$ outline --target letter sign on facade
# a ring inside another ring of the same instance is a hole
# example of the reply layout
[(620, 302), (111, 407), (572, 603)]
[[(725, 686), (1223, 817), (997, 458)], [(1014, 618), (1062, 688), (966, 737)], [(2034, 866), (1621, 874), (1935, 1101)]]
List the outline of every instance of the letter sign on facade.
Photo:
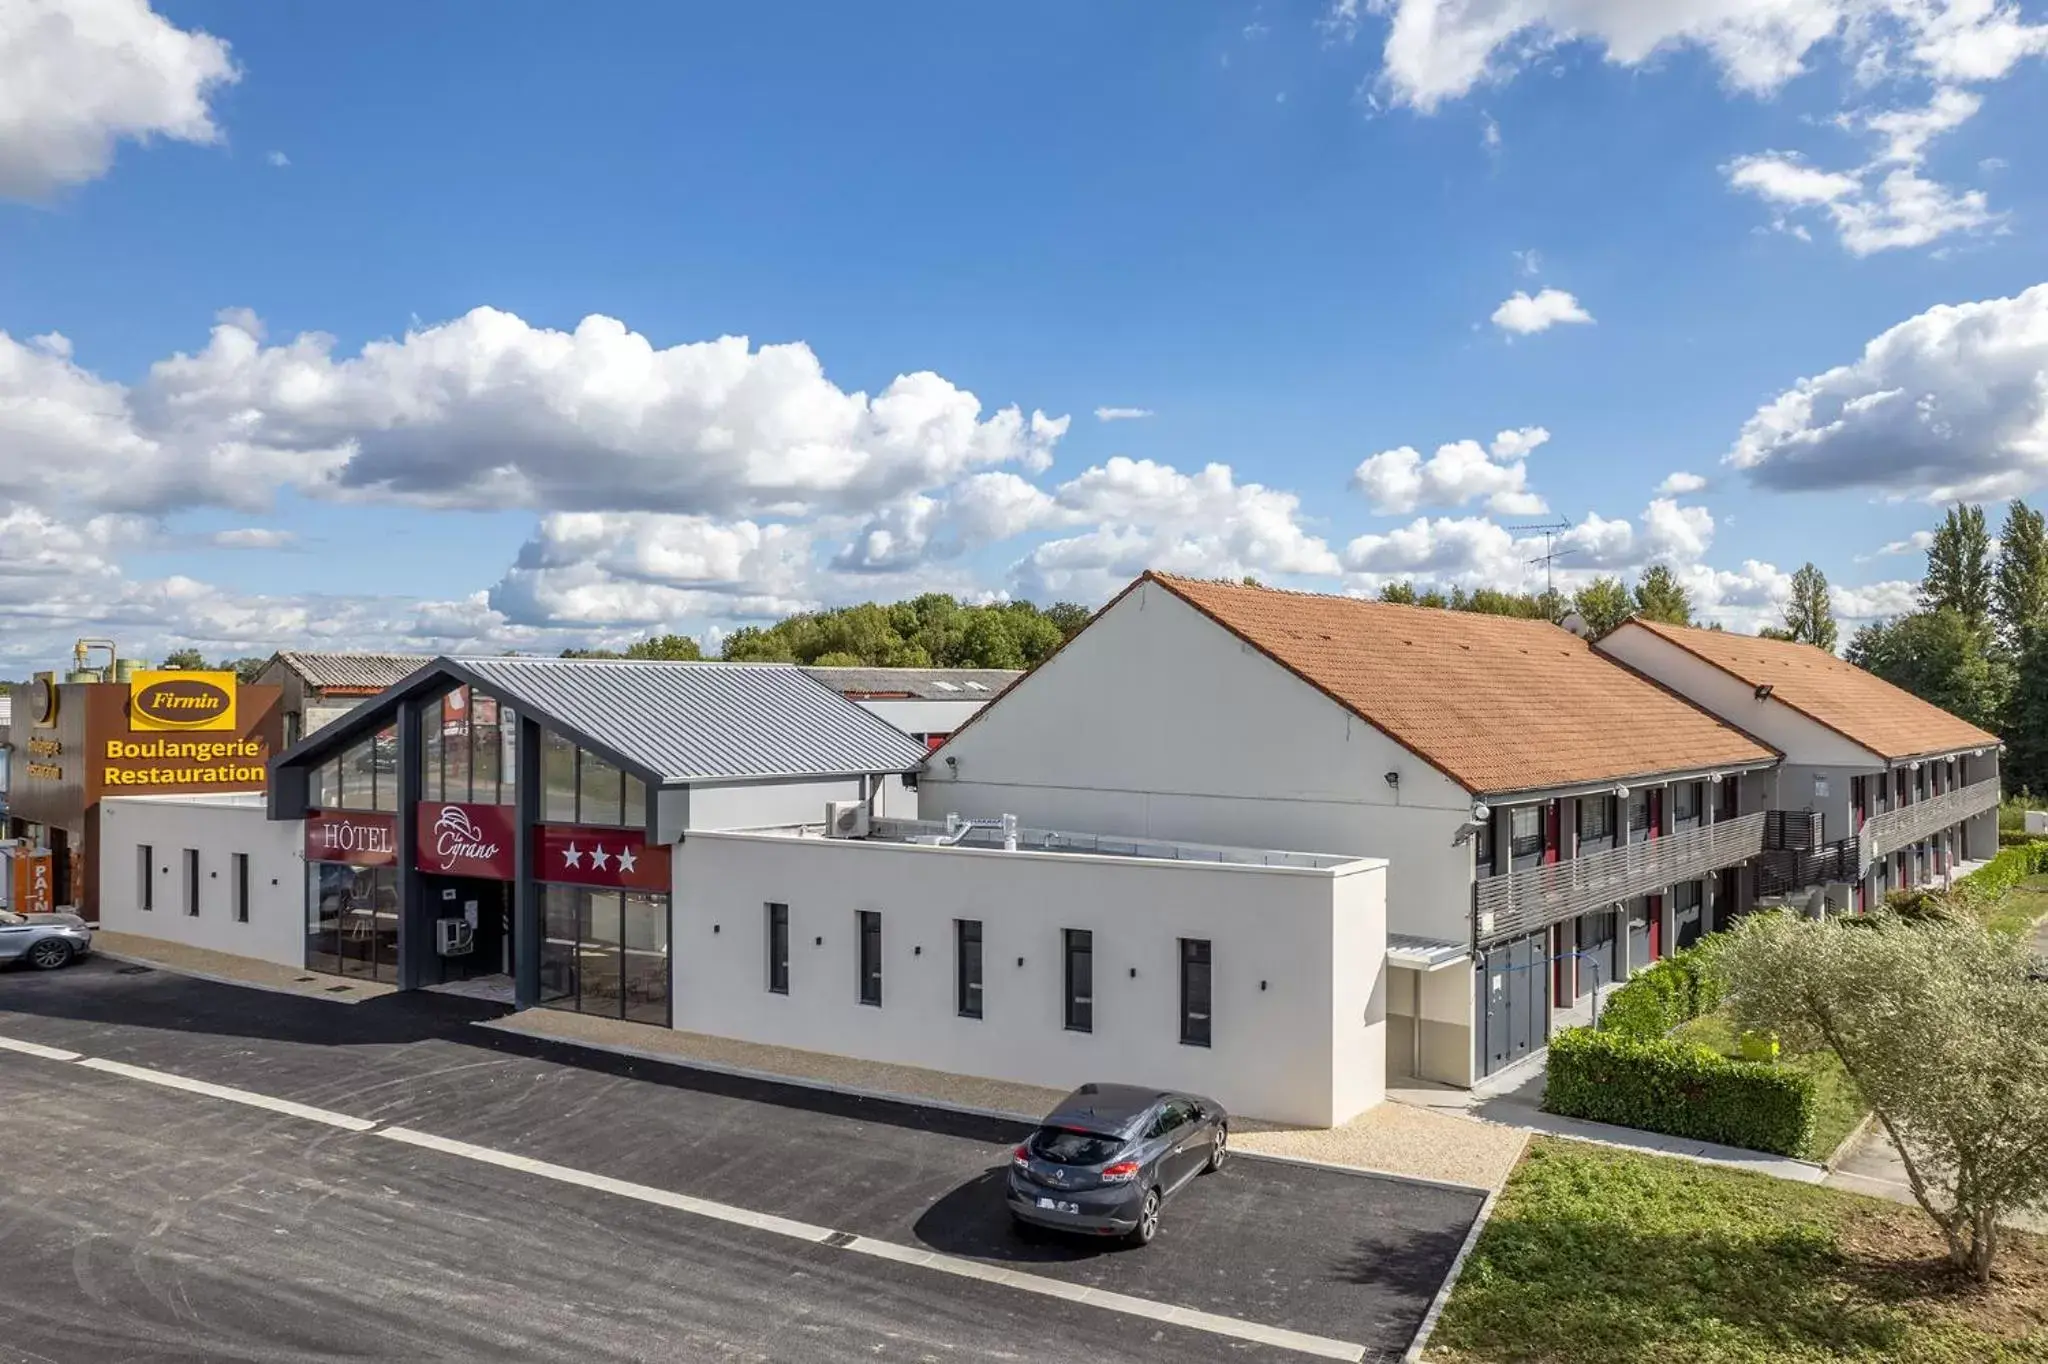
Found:
[(442, 875), (511, 880), (515, 874), (515, 828), (509, 807), (487, 804), (448, 802), (421, 802), (417, 807), (416, 867), (422, 871)]
[(314, 811), (305, 820), (305, 856), (308, 861), (338, 862), (358, 866), (394, 866), (397, 859), (396, 818), (390, 814), (363, 812)]
[(165, 730), (172, 731), (235, 730), (238, 680), (233, 672), (206, 672), (175, 670), (146, 670), (137, 672), (130, 685), (130, 725), (134, 731)]
[(648, 845), (637, 831), (611, 827), (543, 824), (537, 828), (538, 839), (536, 880), (666, 893), (672, 890), (671, 849), (668, 845)]

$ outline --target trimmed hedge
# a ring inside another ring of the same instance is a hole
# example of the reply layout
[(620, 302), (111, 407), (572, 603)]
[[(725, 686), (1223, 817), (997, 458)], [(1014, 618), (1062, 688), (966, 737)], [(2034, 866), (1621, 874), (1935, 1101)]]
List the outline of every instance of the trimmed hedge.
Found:
[(1816, 1089), (1810, 1076), (1789, 1067), (1728, 1059), (1706, 1047), (1661, 1039), (1644, 1040), (1614, 1032), (1574, 1027), (1550, 1038), (1547, 1085), (1543, 1108), (1550, 1113), (1783, 1155), (1797, 1155), (1809, 1140), (1816, 1118)]
[(1641, 1040), (1658, 1040), (1680, 1025), (1713, 1010), (1720, 1003), (1722, 987), (1717, 976), (1706, 968), (1704, 956), (1697, 944), (1638, 971), (1606, 998), (1599, 1017), (1599, 1028)]

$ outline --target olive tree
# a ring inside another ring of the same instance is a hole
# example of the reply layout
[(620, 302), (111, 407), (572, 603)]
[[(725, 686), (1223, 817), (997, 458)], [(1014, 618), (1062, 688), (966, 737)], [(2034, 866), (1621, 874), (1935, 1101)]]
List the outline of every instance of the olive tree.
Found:
[(1940, 1229), (1952, 1264), (1983, 1282), (1990, 1278), (2001, 1217), (2048, 1203), (2048, 985), (2023, 938), (1989, 932), (1973, 920), (1910, 923), (1883, 911), (1867, 921), (1811, 921), (1778, 912), (1752, 915), (1720, 938), (1716, 953), (1731, 1012), (1744, 1027), (1774, 1031), (1792, 1048), (1830, 1050), (1837, 1056), (1899, 1151), (1914, 1199)]

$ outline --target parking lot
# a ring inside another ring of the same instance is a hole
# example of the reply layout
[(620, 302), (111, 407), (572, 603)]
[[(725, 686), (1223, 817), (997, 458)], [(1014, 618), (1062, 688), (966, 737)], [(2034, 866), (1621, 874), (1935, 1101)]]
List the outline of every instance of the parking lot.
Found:
[(1394, 1359), (1405, 1349), (1480, 1205), (1480, 1193), (1242, 1157), (1172, 1199), (1159, 1240), (1145, 1250), (1013, 1235), (998, 1190), (1020, 1124), (666, 1066), (474, 1027), (494, 1006), (411, 994), (348, 1006), (124, 968), (104, 959), (52, 974), (0, 974), (0, 1036), (245, 1091), (360, 1121), (356, 1131), (41, 1057), (0, 1050), (0, 1102), (15, 1157), (0, 1166), (0, 1249), (31, 1293), (27, 1333), (0, 1345), (59, 1360), (140, 1352), (222, 1358), (417, 1357), (638, 1358), (650, 1355), (792, 1359), (973, 1357), (1234, 1359), (1254, 1354)]

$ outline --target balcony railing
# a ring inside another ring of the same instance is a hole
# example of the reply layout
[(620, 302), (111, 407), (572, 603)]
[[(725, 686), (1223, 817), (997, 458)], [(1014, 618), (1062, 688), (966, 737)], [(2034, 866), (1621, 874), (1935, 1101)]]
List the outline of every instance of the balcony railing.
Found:
[(1580, 915), (1609, 909), (1617, 903), (1744, 862), (1762, 850), (1765, 813), (1758, 812), (1732, 820), (1507, 874), (1479, 879), (1474, 890), (1474, 941), (1477, 946), (1522, 935)]
[(1916, 843), (1956, 823), (1997, 807), (2000, 800), (2000, 781), (1992, 777), (1915, 803), (1868, 817), (1861, 831), (1859, 874), (1875, 860)]
[(1765, 848), (1756, 863), (1756, 892), (1760, 895), (1777, 895), (1828, 884), (1853, 882), (1860, 878), (1863, 866), (1857, 837), (1851, 837), (1807, 848)]

